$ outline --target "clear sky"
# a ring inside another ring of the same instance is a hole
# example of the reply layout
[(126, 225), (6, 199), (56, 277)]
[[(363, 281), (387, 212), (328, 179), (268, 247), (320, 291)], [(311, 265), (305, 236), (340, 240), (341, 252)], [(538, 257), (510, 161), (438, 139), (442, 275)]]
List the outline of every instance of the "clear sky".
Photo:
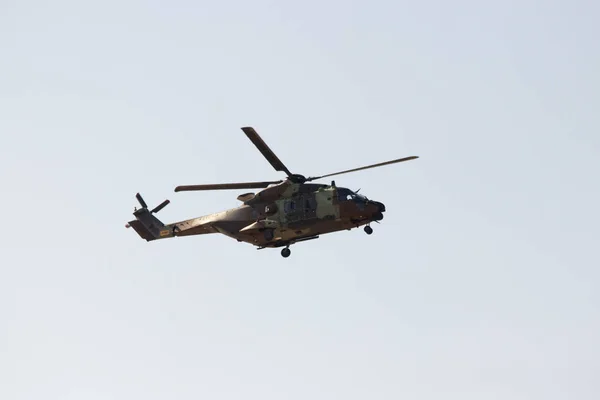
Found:
[[(4, 400), (255, 399), (600, 399), (600, 212), (600, 116), (600, 3), (593, 1), (252, 1), (4, 1), (0, 2), (0, 175), (3, 228), (0, 232), (0, 398)], [(166, 223), (237, 206), (240, 191), (173, 193), (177, 185), (281, 178), (239, 130), (252, 125), (293, 172), (315, 175), (411, 155), (421, 156), (417, 161), (336, 177), (336, 182), (387, 204), (386, 217), (370, 237), (358, 228), (292, 247), (292, 257), (283, 260), (278, 250), (260, 250), (218, 234), (147, 243), (124, 227), (137, 203), (134, 196), (139, 190), (152, 207), (168, 197), (172, 203), (158, 215)]]

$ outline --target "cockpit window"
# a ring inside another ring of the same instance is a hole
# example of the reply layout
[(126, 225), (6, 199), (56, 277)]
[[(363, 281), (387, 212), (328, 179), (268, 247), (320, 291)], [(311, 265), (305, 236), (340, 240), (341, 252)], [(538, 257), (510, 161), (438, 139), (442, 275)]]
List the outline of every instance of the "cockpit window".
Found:
[(364, 196), (360, 194), (356, 193), (354, 193), (354, 195), (355, 199), (361, 201), (366, 202), (367, 200), (368, 199)]
[(364, 202), (367, 200), (366, 197), (360, 194), (354, 192), (348, 189), (338, 189), (338, 198), (340, 201), (351, 200), (359, 202)]
[(346, 189), (338, 189), (338, 198), (340, 201), (351, 200), (352, 193), (350, 190)]

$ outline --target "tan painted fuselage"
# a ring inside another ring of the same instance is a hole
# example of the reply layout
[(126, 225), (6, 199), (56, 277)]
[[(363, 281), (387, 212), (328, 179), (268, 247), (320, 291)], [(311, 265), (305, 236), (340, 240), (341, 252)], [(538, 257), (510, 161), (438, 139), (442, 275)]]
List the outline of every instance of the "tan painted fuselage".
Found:
[[(293, 183), (286, 181), (280, 184), (271, 186), (255, 194), (250, 192), (237, 197), (243, 204), (236, 208), (200, 217), (165, 225), (156, 220), (156, 224), (162, 224), (157, 229), (158, 235), (144, 237), (135, 226), (141, 236), (149, 240), (214, 233), (220, 233), (240, 241), (260, 247), (275, 247), (288, 246), (298, 241), (315, 238), (323, 234), (355, 228), (383, 218), (384, 207), (382, 203), (369, 200), (345, 188), (329, 185), (306, 183)], [(135, 225), (135, 220), (129, 223)]]

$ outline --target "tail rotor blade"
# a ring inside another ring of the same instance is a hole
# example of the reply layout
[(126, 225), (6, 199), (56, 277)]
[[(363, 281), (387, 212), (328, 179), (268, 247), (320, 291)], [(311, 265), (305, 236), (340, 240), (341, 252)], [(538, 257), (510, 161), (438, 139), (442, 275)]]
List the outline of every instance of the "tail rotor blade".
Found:
[(152, 210), (151, 209), (151, 213), (156, 213), (163, 209), (164, 207), (170, 203), (170, 202), (168, 199), (166, 200), (157, 206)]
[(140, 204), (143, 208), (147, 208), (147, 205), (144, 200), (140, 194), (141, 193), (137, 193), (136, 196), (137, 199)]

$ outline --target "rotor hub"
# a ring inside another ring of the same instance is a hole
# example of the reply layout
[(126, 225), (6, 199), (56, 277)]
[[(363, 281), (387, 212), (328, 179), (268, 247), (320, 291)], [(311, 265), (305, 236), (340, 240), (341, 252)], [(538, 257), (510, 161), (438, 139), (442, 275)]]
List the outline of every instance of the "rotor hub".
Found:
[(306, 182), (307, 180), (308, 179), (304, 176), (300, 174), (290, 174), (288, 178), (292, 183), (296, 183), (301, 184)]

